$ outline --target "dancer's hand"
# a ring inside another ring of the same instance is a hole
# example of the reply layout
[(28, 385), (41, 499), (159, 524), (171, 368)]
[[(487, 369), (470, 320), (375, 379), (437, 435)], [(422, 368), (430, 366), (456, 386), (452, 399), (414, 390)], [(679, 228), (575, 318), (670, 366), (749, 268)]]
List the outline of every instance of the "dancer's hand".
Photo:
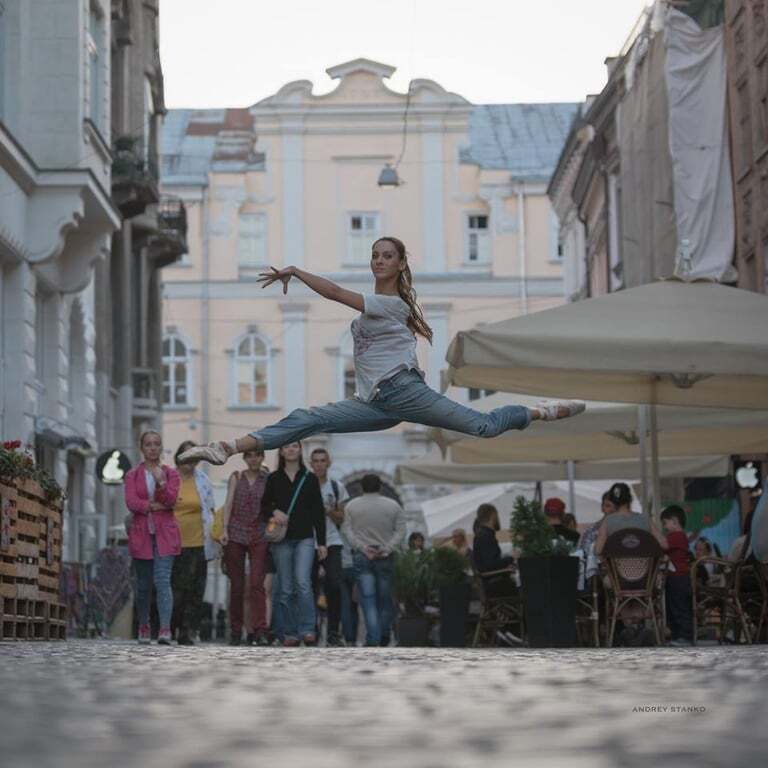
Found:
[(327, 547), (323, 546), (317, 546), (317, 556), (319, 561), (323, 561), (326, 559), (328, 552)]
[(262, 283), (262, 288), (265, 288), (278, 280), (282, 282), (284, 295), (287, 294), (288, 287), (288, 283), (295, 273), (295, 268), (291, 266), (278, 271), (275, 267), (270, 267), (270, 272), (260, 274), (258, 282)]

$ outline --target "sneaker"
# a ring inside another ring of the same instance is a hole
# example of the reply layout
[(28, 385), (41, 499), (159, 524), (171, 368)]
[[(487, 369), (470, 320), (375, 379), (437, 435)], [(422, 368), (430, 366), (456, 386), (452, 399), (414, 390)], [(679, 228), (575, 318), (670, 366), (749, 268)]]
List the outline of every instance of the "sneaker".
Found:
[(578, 415), (586, 410), (586, 403), (579, 400), (547, 400), (536, 404), (535, 408), (541, 415), (541, 420), (546, 421), (553, 421)]
[(689, 640), (684, 638), (674, 638), (669, 641), (668, 646), (673, 647), (691, 647), (693, 643)]
[(244, 645), (249, 646), (253, 646), (255, 641), (255, 637), (254, 633), (248, 633), (245, 640)]
[(183, 636), (179, 636), (178, 641), (177, 640), (179, 646), (194, 646), (195, 644), (194, 640), (190, 636), (186, 635), (181, 635)]
[(256, 634), (254, 640), (254, 645), (261, 647), (266, 647), (270, 645), (270, 641), (266, 633), (262, 632)]
[(316, 634), (308, 633), (303, 636), (302, 641), (305, 646), (315, 646), (317, 643), (317, 639)]
[(178, 464), (193, 463), (199, 461), (205, 461), (214, 465), (223, 465), (230, 457), (230, 455), (221, 442), (211, 442), (206, 445), (192, 447), (178, 456)]
[(138, 630), (138, 644), (150, 644), (151, 640), (151, 634), (150, 625), (146, 624), (147, 625), (141, 625)]
[(327, 647), (345, 647), (345, 642), (341, 636), (337, 634), (332, 634), (327, 637), (326, 643)]
[(282, 642), (283, 647), (299, 647), (299, 642), (298, 638), (286, 636)]
[(158, 644), (170, 646), (172, 641), (171, 636), (171, 632), (169, 628), (161, 628), (158, 635)]
[(237, 633), (232, 635), (230, 639), (228, 644), (231, 646), (240, 646), (242, 643), (241, 633)]

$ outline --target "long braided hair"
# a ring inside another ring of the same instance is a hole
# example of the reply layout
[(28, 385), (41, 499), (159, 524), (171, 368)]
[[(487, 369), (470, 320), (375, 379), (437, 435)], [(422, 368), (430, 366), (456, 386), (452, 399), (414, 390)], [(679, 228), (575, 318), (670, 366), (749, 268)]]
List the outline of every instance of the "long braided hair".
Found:
[(412, 274), (407, 259), (407, 253), (404, 243), (396, 237), (384, 236), (374, 242), (372, 248), (378, 243), (384, 241), (391, 242), (395, 247), (401, 262), (405, 265), (398, 275), (397, 288), (400, 298), (409, 306), (410, 312), (407, 324), (408, 328), (415, 334), (420, 335), (431, 344), (433, 337), (433, 331), (426, 321), (421, 308), (417, 302), (417, 296), (413, 286)]

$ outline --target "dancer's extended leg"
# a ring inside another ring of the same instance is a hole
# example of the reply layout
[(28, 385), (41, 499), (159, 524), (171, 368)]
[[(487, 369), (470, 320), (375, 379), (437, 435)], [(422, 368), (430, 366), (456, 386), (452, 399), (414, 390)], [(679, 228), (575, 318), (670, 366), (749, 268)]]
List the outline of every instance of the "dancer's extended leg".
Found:
[(295, 410), (278, 422), (229, 443), (212, 443), (206, 446), (197, 446), (186, 451), (179, 458), (180, 462), (194, 461), (202, 459), (214, 464), (222, 464), (233, 454), (255, 449), (271, 450), (318, 433), (342, 433), (384, 430), (397, 425), (402, 420), (394, 415), (385, 413), (374, 404), (351, 398), (324, 406)]

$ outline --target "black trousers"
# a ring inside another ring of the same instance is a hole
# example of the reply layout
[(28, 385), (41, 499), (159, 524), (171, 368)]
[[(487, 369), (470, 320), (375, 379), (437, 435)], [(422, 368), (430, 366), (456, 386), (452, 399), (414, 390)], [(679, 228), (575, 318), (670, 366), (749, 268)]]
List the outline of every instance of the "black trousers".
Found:
[(325, 573), (324, 587), (327, 604), (327, 636), (339, 636), (340, 627), (342, 604), (342, 595), (341, 591), (343, 579), (342, 556), (342, 546), (338, 545), (329, 546), (327, 557), (322, 563)]
[(181, 554), (175, 558), (172, 573), (173, 607), (172, 632), (178, 630), (178, 637), (186, 637), (199, 630), (207, 575), (207, 562), (205, 558), (204, 547), (190, 547), (181, 549)]
[(693, 631), (692, 626), (692, 597), (691, 584), (689, 575), (677, 574), (668, 574), (666, 581), (665, 595), (667, 619), (667, 624), (670, 630), (672, 639), (692, 640)]

